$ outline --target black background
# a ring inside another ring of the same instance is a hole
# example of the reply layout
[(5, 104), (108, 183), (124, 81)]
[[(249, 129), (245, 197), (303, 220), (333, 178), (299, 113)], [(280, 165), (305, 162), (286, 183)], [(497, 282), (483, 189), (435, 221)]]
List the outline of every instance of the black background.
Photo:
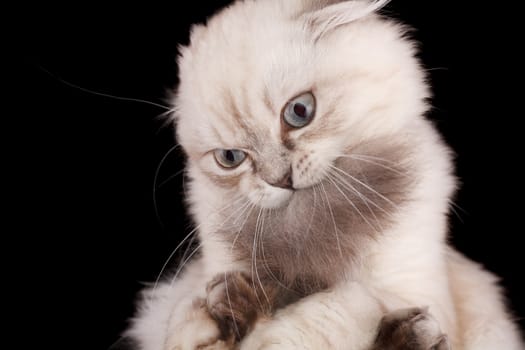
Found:
[[(16, 123), (3, 131), (16, 139), (6, 149), (13, 166), (8, 167), (16, 182), (5, 182), (6, 190), (14, 193), (12, 204), (16, 225), (12, 231), (21, 249), (15, 264), (24, 269), (18, 276), (30, 284), (28, 300), (35, 301), (41, 311), (30, 313), (32, 320), (55, 329), (44, 334), (58, 346), (93, 349), (107, 349), (116, 340), (134, 309), (134, 299), (143, 282), (153, 281), (177, 243), (190, 231), (191, 224), (184, 215), (182, 175), (176, 175), (183, 166), (183, 156), (177, 151), (170, 153), (160, 167), (161, 160), (175, 143), (172, 127), (164, 127), (159, 116), (164, 110), (151, 105), (100, 96), (84, 90), (160, 103), (177, 82), (175, 61), (178, 44), (187, 43), (189, 24), (202, 21), (229, 1), (200, 1), (194, 7), (186, 4), (109, 6), (97, 3), (31, 7), (17, 30), (24, 34), (15, 51), (22, 54), (17, 78), (11, 89), (19, 98), (16, 111), (7, 113), (5, 119)], [(457, 173), (463, 183), (456, 199), (458, 215), (451, 215), (453, 242), (459, 249), (502, 277), (512, 306), (518, 316), (525, 316), (522, 244), (520, 172), (518, 168), (522, 159), (519, 133), (520, 101), (513, 83), (518, 80), (513, 23), (502, 8), (487, 8), (454, 2), (394, 0), (384, 11), (416, 28), (414, 36), (421, 44), (421, 57), (428, 70), (434, 93), (432, 117), (457, 155)], [(156, 196), (156, 211), (153, 191), (155, 174), (159, 168)], [(50, 314), (58, 317), (58, 321), (49, 321)]]

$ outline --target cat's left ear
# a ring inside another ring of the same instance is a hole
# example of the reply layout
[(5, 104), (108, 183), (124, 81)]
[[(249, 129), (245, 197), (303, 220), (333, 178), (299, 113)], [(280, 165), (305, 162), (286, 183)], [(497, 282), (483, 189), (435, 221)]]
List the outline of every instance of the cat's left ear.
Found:
[(308, 4), (305, 8), (306, 12), (303, 15), (306, 24), (312, 32), (315, 41), (323, 36), (341, 26), (367, 16), (379, 10), (387, 4), (390, 0), (356, 0), (348, 1), (326, 0), (306, 0), (304, 4)]

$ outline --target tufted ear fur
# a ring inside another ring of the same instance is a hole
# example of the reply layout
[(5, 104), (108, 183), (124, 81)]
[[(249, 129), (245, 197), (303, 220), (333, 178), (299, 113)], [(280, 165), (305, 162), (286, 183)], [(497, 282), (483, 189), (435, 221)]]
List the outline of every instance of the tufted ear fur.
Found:
[(387, 4), (390, 0), (353, 0), (349, 1), (333, 0), (302, 0), (303, 4), (303, 17), (306, 23), (312, 32), (315, 40), (317, 40), (326, 34), (341, 26), (366, 16), (379, 10)]

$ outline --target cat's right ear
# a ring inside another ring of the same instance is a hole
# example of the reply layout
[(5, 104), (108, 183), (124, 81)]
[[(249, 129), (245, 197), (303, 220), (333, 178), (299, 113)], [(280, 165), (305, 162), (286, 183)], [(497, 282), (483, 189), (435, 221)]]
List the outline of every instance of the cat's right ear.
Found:
[(298, 0), (303, 4), (301, 18), (305, 21), (305, 25), (312, 34), (315, 42), (325, 35), (341, 26), (367, 16), (379, 10), (387, 4), (390, 0), (353, 0), (349, 1), (333, 0)]

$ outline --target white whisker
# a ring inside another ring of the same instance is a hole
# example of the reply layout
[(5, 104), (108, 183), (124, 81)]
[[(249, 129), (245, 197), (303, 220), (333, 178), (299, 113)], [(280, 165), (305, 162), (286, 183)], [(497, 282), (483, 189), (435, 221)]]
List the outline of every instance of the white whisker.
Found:
[(327, 178), (336, 188), (343, 196), (348, 202), (363, 219), (370, 227), (376, 231), (377, 231), (377, 229), (363, 214), (357, 207), (347, 196), (339, 187), (335, 181), (330, 175), (331, 174), (327, 174)]
[(157, 188), (159, 189), (161, 188), (169, 182), (181, 174), (185, 172), (185, 169), (183, 169), (171, 175), (161, 183), (159, 184)]
[(240, 337), (240, 333), (235, 317), (231, 300), (229, 290), (227, 279), (227, 272), (224, 272), (224, 277), (225, 289), (228, 302), (230, 309), (231, 314), (236, 334)]
[[(253, 252), (253, 256), (254, 268), (255, 274), (251, 274), (257, 279), (269, 307), (271, 307), (271, 303), (265, 291), (264, 286), (261, 281), (257, 266), (257, 248), (258, 250), (257, 244), (261, 245), (261, 235), (263, 234), (265, 218), (266, 211), (262, 207), (259, 212), (255, 229)], [(264, 309), (261, 303), (261, 310), (265, 310)]]
[(230, 253), (232, 253), (237, 240), (253, 210), (255, 208), (255, 204), (254, 204), (249, 201), (248, 201), (246, 206), (242, 213), (239, 215), (243, 215), (246, 211), (248, 211), (243, 222), (241, 224), (232, 243), (232, 245), (230, 249)]
[[(264, 243), (262, 235), (264, 234), (264, 227), (267, 211), (263, 209), (263, 214), (257, 240), (260, 246), (264, 246)], [(261, 281), (258, 270), (256, 267), (256, 275), (266, 300), (268, 305), (268, 309), (271, 309), (271, 303), (269, 298)], [(256, 255), (256, 259), (257, 261), (257, 257)]]
[(350, 158), (356, 160), (361, 161), (375, 165), (385, 169), (393, 172), (399, 175), (407, 177), (408, 173), (400, 171), (401, 170), (396, 169), (391, 166), (389, 166), (382, 164), (375, 160), (367, 159), (365, 158), (368, 158), (361, 155), (356, 155), (352, 154), (350, 155), (345, 155), (339, 156), (345, 158)]
[(196, 234), (193, 234), (191, 239), (190, 240), (187, 244), (186, 249), (185, 249), (183, 254), (180, 260), (178, 261), (184, 261), (188, 255), (196, 239), (197, 241), (198, 237)]
[[(178, 250), (189, 238), (189, 237), (194, 236), (194, 234), (200, 225), (195, 228), (188, 234), (186, 236), (176, 247), (171, 253), (163, 265), (155, 281), (153, 289), (155, 291), (157, 288), (161, 278), (169, 263)], [(181, 260), (184, 260), (184, 256), (183, 259)]]
[(309, 233), (314, 220), (317, 201), (317, 197), (316, 188), (318, 186), (317, 184), (312, 187), (313, 196), (314, 194), (312, 209), (311, 218), (310, 218), (308, 226), (306, 232)]
[(199, 244), (185, 260), (181, 263), (172, 279), (171, 278), (170, 287), (176, 281), (180, 273), (183, 269), (185, 266), (191, 259), (202, 246), (202, 242), (201, 244)]
[[(270, 277), (275, 282), (280, 286), (285, 289), (294, 293), (297, 294), (297, 291), (294, 290), (282, 283), (274, 274), (269, 267), (267, 261), (265, 253), (264, 243), (261, 247), (261, 251), (263, 258), (263, 266)], [(272, 234), (273, 236), (275, 232), (272, 225), (270, 228), (272, 230)], [(270, 209), (270, 216), (271, 214), (274, 209)]]
[(162, 158), (158, 165), (154, 175), (152, 192), (154, 209), (156, 217), (160, 225), (163, 227), (162, 220), (161, 220), (158, 208), (157, 199), (157, 187), (158, 189), (157, 183), (160, 171), (163, 165), (167, 159), (169, 155), (175, 151), (180, 145), (181, 144), (176, 144), (169, 149)]
[[(186, 259), (183, 259), (182, 263), (178, 268), (174, 276), (171, 281), (172, 285), (182, 270), (185, 265), (202, 246), (201, 242)], [(244, 204), (239, 208), (235, 209), (229, 216), (218, 225), (215, 232), (216, 232), (221, 228), (223, 227), (226, 222), (240, 210), (244, 205)], [(233, 202), (226, 206), (222, 208), (214, 214), (218, 214), (223, 211), (229, 208), (230, 208), (241, 200), (245, 198), (241, 197), (240, 197), (236, 199)], [(202, 224), (195, 228), (192, 232), (193, 234), (197, 229), (198, 227), (202, 225)]]
[(386, 158), (375, 156), (368, 155), (364, 154), (352, 153), (351, 154), (339, 155), (342, 156), (352, 156), (367, 159), (374, 160), (378, 162), (383, 162), (389, 164), (393, 166), (399, 166), (399, 163), (396, 162)]
[(349, 174), (343, 170), (337, 167), (333, 166), (332, 165), (332, 169), (333, 169), (348, 177), (352, 180), (358, 183), (362, 186), (369, 190), (371, 192), (375, 194), (387, 202), (395, 208), (399, 207), (398, 206), (388, 198), (386, 197), (382, 194), (378, 192), (370, 186), (367, 184), (361, 181), (355, 177)]
[(257, 289), (255, 285), (255, 279), (254, 277), (259, 275), (257, 274), (256, 276), (257, 267), (256, 257), (257, 241), (258, 232), (261, 214), (263, 209), (264, 208), (260, 207), (259, 210), (256, 221), (252, 250), (252, 262), (251, 266), (252, 284), (255, 295), (261, 308), (261, 310), (264, 310), (264, 308), (257, 292)]
[[(195, 234), (202, 224), (198, 225), (187, 234), (185, 238), (181, 241), (171, 253), (163, 265), (157, 277), (154, 285), (153, 290), (156, 290), (160, 281), (160, 280), (168, 265), (176, 253), (191, 236), (192, 238), (190, 243), (181, 260), (183, 265), (189, 260), (185, 258), (189, 249), (195, 238)], [(230, 203), (214, 213), (216, 215), (231, 207), (235, 205), (244, 198), (240, 196), (234, 200)], [(218, 227), (221, 228), (239, 209), (235, 209)], [(179, 268), (177, 271), (176, 275), (178, 275)], [(193, 251), (190, 257), (194, 255)]]
[(339, 184), (340, 184), (347, 189), (356, 194), (367, 207), (376, 220), (379, 222), (373, 210), (368, 203), (372, 204), (375, 207), (390, 217), (391, 213), (389, 212), (362, 193), (356, 188), (343, 178), (342, 175), (335, 172), (331, 172), (331, 175), (335, 177), (334, 180), (337, 180)]
[[(230, 249), (230, 254), (232, 254), (235, 244), (241, 233), (243, 228), (252, 212), (255, 205), (248, 200), (241, 206), (242, 209), (238, 216), (241, 217), (247, 212), (247, 213), (235, 236)], [(227, 297), (230, 309), (232, 316), (232, 321), (233, 321), (236, 333), (240, 336), (240, 332), (236, 321), (234, 316), (233, 309), (229, 293), (228, 286), (226, 279), (226, 271), (225, 274), (225, 284)], [(234, 224), (237, 220), (237, 217), (234, 221)]]
[(454, 202), (453, 200), (449, 200), (450, 208), (451, 210), (456, 216), (460, 221), (461, 223), (465, 223), (464, 222), (456, 208), (463, 212), (463, 213), (468, 214), (466, 210), (465, 210)]
[(338, 233), (338, 229), (336, 223), (332, 208), (330, 204), (328, 196), (323, 183), (321, 182), (320, 181), (321, 188), (326, 198), (327, 204), (332, 220), (334, 227), (334, 232), (336, 237), (337, 245), (341, 258), (343, 258), (343, 254)]
[(67, 86), (81, 91), (90, 94), (103, 97), (110, 98), (116, 100), (141, 103), (146, 104), (160, 108), (164, 109), (168, 112), (172, 112), (173, 108), (161, 104), (146, 100), (142, 99), (126, 97), (105, 93), (85, 88), (70, 82), (58, 76), (40, 65), (39, 68), (53, 78)]

